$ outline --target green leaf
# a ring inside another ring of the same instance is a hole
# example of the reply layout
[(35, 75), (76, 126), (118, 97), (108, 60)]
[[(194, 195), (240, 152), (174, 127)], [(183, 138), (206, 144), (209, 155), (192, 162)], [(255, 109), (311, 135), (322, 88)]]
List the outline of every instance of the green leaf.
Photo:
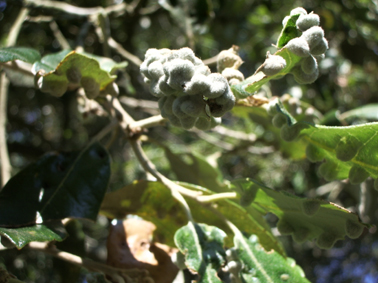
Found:
[(240, 194), (243, 205), (250, 205), (254, 207), (262, 213), (272, 212), (281, 219), (276, 226), (282, 234), (291, 234), (296, 242), (303, 242), (307, 240), (317, 239), (317, 245), (322, 248), (331, 248), (336, 241), (347, 236), (354, 239), (360, 236), (364, 228), (369, 226), (361, 222), (357, 215), (337, 205), (323, 200), (299, 198), (284, 191), (275, 191), (247, 178), (233, 181), (232, 188)]
[(293, 259), (289, 258), (285, 258), (276, 252), (266, 252), (259, 243), (257, 236), (253, 235), (249, 238), (244, 237), (239, 231), (234, 238), (235, 250), (239, 261), (242, 262), (243, 267), (240, 274), (244, 282), (251, 283), (256, 282), (275, 283), (279, 282), (298, 283), (310, 283), (304, 276), (303, 270), (297, 265)]
[(36, 61), (38, 61), (41, 57), (38, 51), (34, 49), (30, 48), (20, 47), (8, 47), (4, 48), (0, 48), (0, 62), (4, 63), (7, 62), (16, 60), (20, 60), (29, 63), (33, 63)]
[(32, 73), (36, 75), (38, 71), (43, 70), (47, 73), (54, 71), (58, 66), (61, 61), (71, 52), (73, 52), (70, 50), (63, 50), (57, 53), (49, 54), (43, 57), (38, 61), (33, 64), (32, 69)]
[(281, 48), (285, 46), (290, 40), (299, 36), (300, 36), (300, 33), (296, 26), (296, 22), (300, 15), (301, 14), (291, 15), (288, 19), (281, 32), (276, 44), (277, 48)]
[(223, 240), (226, 236), (225, 232), (216, 227), (203, 224), (197, 224), (190, 221), (187, 225), (181, 228), (175, 233), (174, 240), (176, 245), (181, 253), (185, 255), (185, 263), (189, 270), (198, 274), (199, 276), (199, 282), (222, 282), (217, 276), (217, 272), (224, 263), (225, 261), (225, 252), (223, 248)]
[(378, 121), (378, 104), (369, 104), (361, 107), (359, 107), (343, 113), (338, 116), (338, 119), (343, 120), (347, 120), (347, 121), (355, 119), (364, 119), (372, 121)]
[(198, 185), (206, 188), (214, 192), (221, 192), (226, 190), (226, 187), (223, 183), (222, 177), (221, 173), (218, 168), (213, 167), (204, 157), (194, 152), (188, 153), (173, 153), (168, 147), (164, 147), (165, 154), (170, 164), (172, 170), (175, 174), (178, 180), (184, 182)]
[(378, 178), (378, 155), (374, 154), (378, 140), (378, 123), (370, 123), (353, 126), (345, 126), (335, 127), (315, 125), (304, 122), (298, 122), (286, 111), (282, 105), (278, 103), (276, 107), (278, 111), (287, 117), (288, 124), (281, 128), (281, 137), (288, 141), (290, 141), (300, 136), (309, 143), (306, 153), (310, 161), (314, 162), (326, 160), (319, 168), (319, 173), (327, 180), (343, 179), (349, 178), (351, 183), (359, 183), (365, 180), (369, 176), (374, 178)]
[[(168, 244), (173, 244), (172, 240), (175, 231), (187, 222), (186, 216), (180, 205), (172, 196), (169, 190), (161, 182), (135, 181), (134, 183), (114, 192), (106, 194), (101, 207), (101, 213), (110, 218), (123, 218), (128, 214), (136, 214), (149, 221), (153, 222), (157, 227), (156, 233), (158, 238)], [(272, 234), (268, 225), (260, 212), (252, 207), (243, 208), (238, 204), (230, 200), (222, 200), (217, 202), (217, 210), (236, 225), (244, 232), (257, 234), (261, 237), (262, 243), (267, 250), (273, 249), (285, 256), (285, 251), (280, 243)], [(231, 232), (224, 221), (194, 200), (187, 198), (187, 201), (191, 209), (194, 219), (196, 219), (218, 227), (227, 232)], [(202, 187), (190, 184), (178, 183), (193, 190), (201, 191), (205, 194), (212, 194), (214, 193)], [(232, 244), (232, 239), (226, 239), (226, 244)]]
[(46, 72), (39, 77), (37, 84), (42, 91), (58, 97), (64, 94), (68, 87), (75, 87), (82, 86), (88, 98), (96, 98), (102, 91), (114, 95), (119, 94), (112, 84), (117, 77), (111, 74), (116, 70), (127, 66), (127, 62), (117, 63), (108, 58), (91, 55), (87, 53), (77, 53), (74, 51), (65, 50), (59, 53), (47, 55), (33, 65), (32, 71), (35, 75), (40, 69)]
[(18, 249), (22, 249), (26, 245), (33, 241), (45, 242), (46, 241), (63, 241), (66, 236), (67, 236), (63, 225), (59, 222), (53, 222), (45, 224), (39, 224), (31, 226), (16, 228), (6, 228), (0, 227), (0, 235), (9, 239), (13, 245), (15, 245)]
[(95, 220), (109, 181), (110, 175), (110, 162), (108, 154), (104, 148), (98, 144), (94, 144), (81, 152), (51, 153), (45, 155), (38, 160), (21, 171), (8, 182), (0, 193), (0, 226), (7, 227), (23, 226), (33, 224), (36, 222), (38, 212), (44, 222), (51, 220), (61, 219), (70, 217), (85, 218)]
[(239, 84), (232, 85), (231, 88), (235, 96), (240, 99), (245, 98), (252, 95), (261, 88), (261, 86), (273, 79), (278, 79), (290, 73), (291, 71), (303, 58), (292, 53), (285, 47), (281, 48), (281, 49), (274, 53), (274, 55), (278, 55), (284, 58), (286, 62), (286, 66), (282, 70), (276, 74), (271, 76), (268, 76), (258, 69), (256, 73)]

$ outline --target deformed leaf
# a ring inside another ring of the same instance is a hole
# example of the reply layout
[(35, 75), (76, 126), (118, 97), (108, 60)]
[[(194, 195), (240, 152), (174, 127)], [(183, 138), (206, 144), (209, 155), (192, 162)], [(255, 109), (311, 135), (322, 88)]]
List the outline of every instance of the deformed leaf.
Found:
[(82, 86), (88, 98), (92, 99), (98, 96), (102, 92), (114, 95), (118, 95), (118, 89), (113, 83), (116, 78), (112, 73), (119, 68), (123, 68), (128, 64), (124, 62), (118, 64), (111, 59), (92, 55), (85, 53), (77, 53), (74, 51), (65, 50), (59, 53), (47, 55), (33, 65), (32, 72), (36, 74), (41, 70), (45, 71), (37, 78), (37, 85), (41, 91), (45, 92), (58, 97), (64, 94), (68, 87), (75, 87)]
[(297, 19), (299, 18), (300, 14), (294, 14), (296, 15), (289, 16), (286, 19), (285, 24), (277, 41), (277, 48), (281, 48), (285, 46), (290, 40), (299, 36), (300, 34), (296, 26)]
[(306, 199), (297, 197), (283, 191), (276, 191), (266, 187), (250, 179), (240, 179), (232, 182), (232, 188), (241, 195), (241, 201), (254, 207), (263, 213), (271, 212), (280, 218), (276, 228), (284, 235), (288, 234), (292, 235), (294, 240), (298, 242), (303, 242), (307, 240), (317, 239), (317, 245), (322, 248), (331, 248), (336, 241), (347, 236), (354, 239), (359, 237), (365, 227), (369, 227), (367, 224), (361, 223), (357, 215), (341, 207), (326, 201), (315, 199)]
[[(369, 123), (352, 126), (326, 126), (310, 124), (305, 122), (298, 122), (278, 103), (276, 106), (278, 111), (285, 115), (290, 123), (281, 128), (281, 137), (288, 141), (301, 137), (309, 143), (306, 153), (309, 159), (313, 162), (327, 160), (319, 167), (319, 173), (327, 180), (344, 179), (349, 178), (352, 183), (358, 183), (363, 181), (369, 176), (374, 178), (378, 178), (378, 155), (374, 154), (378, 140), (378, 123)], [(365, 179), (360, 177), (365, 175)]]
[(266, 252), (259, 243), (257, 236), (253, 235), (247, 238), (240, 233), (236, 233), (234, 238), (235, 250), (239, 261), (242, 262), (243, 268), (239, 274), (243, 281), (249, 283), (258, 282), (275, 283), (279, 282), (300, 283), (310, 283), (305, 277), (303, 270), (295, 262), (292, 258), (286, 258), (274, 251)]
[(18, 250), (22, 248), (29, 243), (33, 241), (37, 241), (41, 242), (48, 241), (62, 241), (67, 236), (63, 225), (59, 222), (50, 222), (52, 223), (40, 224), (17, 228), (8, 228), (0, 227), (0, 233), (1, 237), (5, 237), (9, 239), (11, 243), (15, 245)]
[(37, 218), (41, 217), (44, 222), (51, 220), (61, 219), (70, 217), (85, 218), (95, 220), (107, 187), (110, 176), (110, 162), (108, 154), (102, 146), (96, 143), (80, 152), (54, 153), (50, 153), (45, 155), (35, 162), (19, 172), (19, 173), (9, 180), (0, 193), (0, 226), (7, 227), (16, 227), (30, 225), (36, 223)]
[(261, 71), (259, 71), (260, 67), (255, 74), (245, 80), (239, 84), (232, 85), (231, 88), (233, 92), (237, 98), (245, 98), (251, 95), (255, 92), (261, 88), (261, 86), (273, 79), (277, 79), (282, 77), (286, 75), (291, 72), (291, 71), (303, 58), (292, 53), (285, 47), (281, 48), (281, 49), (274, 53), (274, 55), (278, 55), (285, 59), (287, 65), (283, 69), (274, 75), (268, 76)]
[(217, 272), (224, 263), (225, 261), (225, 252), (223, 248), (223, 241), (226, 236), (225, 232), (216, 227), (204, 224), (200, 224), (189, 222), (187, 225), (181, 228), (175, 233), (174, 240), (181, 253), (185, 255), (185, 263), (190, 271), (199, 275), (199, 282), (223, 282), (217, 277)]
[(16, 60), (20, 60), (29, 63), (33, 63), (39, 60), (41, 57), (38, 51), (34, 49), (30, 48), (22, 47), (3, 47), (5, 48), (0, 48), (0, 62), (4, 63), (7, 62)]
[(42, 70), (46, 72), (47, 73), (54, 71), (62, 60), (71, 52), (73, 52), (70, 50), (62, 50), (61, 52), (46, 55), (43, 57), (38, 61), (33, 64), (32, 69), (32, 73), (36, 75), (38, 71)]
[[(135, 214), (154, 223), (157, 227), (156, 236), (171, 246), (174, 233), (183, 225), (187, 222), (186, 216), (180, 205), (172, 196), (169, 190), (160, 182), (136, 181), (135, 182), (117, 191), (106, 194), (101, 207), (101, 213), (110, 218), (123, 218), (128, 214)], [(261, 237), (262, 243), (267, 250), (273, 249), (285, 256), (285, 252), (279, 241), (272, 234), (268, 225), (260, 212), (252, 207), (243, 208), (237, 203), (230, 200), (222, 200), (217, 202), (217, 210), (236, 225), (244, 232), (257, 234)], [(227, 232), (230, 232), (224, 221), (201, 205), (197, 202), (188, 198), (187, 201), (191, 209), (194, 218), (215, 226)], [(205, 194), (212, 194), (213, 192), (201, 187), (195, 185), (180, 183), (180, 185), (187, 187), (193, 190), (201, 191)], [(231, 239), (226, 238), (226, 244), (232, 244)]]

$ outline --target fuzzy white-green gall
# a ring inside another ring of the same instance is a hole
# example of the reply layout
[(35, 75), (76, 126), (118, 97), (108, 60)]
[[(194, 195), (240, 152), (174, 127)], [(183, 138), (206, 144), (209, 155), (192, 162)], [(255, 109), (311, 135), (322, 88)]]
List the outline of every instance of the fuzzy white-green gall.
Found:
[(301, 84), (306, 84), (314, 82), (318, 77), (319, 74), (318, 65), (319, 60), (323, 58), (325, 53), (328, 48), (328, 42), (324, 36), (324, 30), (319, 26), (320, 22), (320, 17), (316, 14), (312, 13), (308, 14), (303, 8), (300, 7), (292, 10), (286, 20), (292, 16), (299, 15), (296, 21), (296, 26), (299, 33), (302, 33), (300, 37), (291, 39), (285, 46), (291, 53), (303, 58), (296, 67), (293, 68), (291, 72), (293, 74), (296, 81)]
[[(173, 125), (187, 129), (194, 127), (203, 130), (207, 130), (215, 126), (221, 122), (220, 117), (233, 108), (235, 102), (235, 98), (231, 90), (226, 77), (218, 73), (211, 73), (210, 69), (198, 58), (194, 54), (192, 50), (188, 48), (183, 48), (178, 50), (160, 49), (149, 49), (146, 53), (144, 62), (140, 65), (140, 70), (144, 77), (145, 82), (149, 85), (150, 91), (153, 95), (159, 98), (159, 107), (161, 111), (161, 115), (169, 120)], [(224, 65), (237, 65), (239, 60), (234, 53), (233, 59), (223, 61)], [(241, 79), (240, 75), (227, 71), (228, 77)]]

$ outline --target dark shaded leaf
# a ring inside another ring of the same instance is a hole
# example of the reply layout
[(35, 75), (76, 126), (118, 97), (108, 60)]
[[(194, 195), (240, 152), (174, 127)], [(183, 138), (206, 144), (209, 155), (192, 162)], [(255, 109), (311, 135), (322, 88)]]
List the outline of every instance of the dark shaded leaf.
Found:
[(108, 154), (104, 148), (98, 144), (94, 144), (81, 152), (69, 153), (50, 153), (45, 155), (38, 160), (21, 171), (8, 182), (0, 193), (0, 226), (8, 227), (24, 226), (36, 223), (37, 213), (40, 215), (43, 221), (61, 219), (69, 217), (86, 218), (95, 220), (101, 203), (107, 187), (110, 175), (110, 162)]

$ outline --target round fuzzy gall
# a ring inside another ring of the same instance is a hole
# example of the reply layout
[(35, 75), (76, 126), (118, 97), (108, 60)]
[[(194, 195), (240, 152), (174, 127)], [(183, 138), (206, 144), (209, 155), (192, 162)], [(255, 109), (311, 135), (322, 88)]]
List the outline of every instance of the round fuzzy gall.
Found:
[(297, 14), (303, 15), (307, 15), (307, 11), (303, 8), (302, 7), (298, 7), (296, 8), (292, 10), (291, 9), (290, 16), (299, 15)]
[(316, 59), (312, 56), (309, 56), (305, 58), (301, 61), (301, 67), (302, 71), (306, 74), (312, 74), (317, 71), (315, 70), (319, 67), (318, 66)]
[(302, 38), (306, 40), (310, 48), (310, 49), (315, 47), (315, 46), (321, 42), (324, 37), (324, 31), (321, 27), (317, 26), (314, 26), (304, 32), (303, 33), (301, 37)]
[(243, 81), (244, 79), (244, 75), (238, 70), (236, 70), (232, 68), (225, 68), (222, 72), (222, 76), (224, 76), (229, 82), (232, 79), (236, 79), (240, 81)]
[(316, 55), (321, 55), (325, 53), (328, 48), (328, 40), (323, 37), (322, 39), (316, 46), (310, 47), (310, 50), (311, 54)]
[(268, 55), (267, 59), (265, 61), (261, 70), (263, 72), (268, 76), (272, 76), (280, 72), (280, 71), (286, 67), (286, 60), (282, 57), (278, 55)]
[(67, 69), (66, 74), (66, 76), (69, 82), (74, 84), (78, 84), (80, 82), (81, 78), (81, 73), (79, 68), (75, 67), (70, 67), (72, 68)]
[(303, 32), (314, 26), (319, 26), (320, 22), (320, 19), (318, 15), (316, 14), (311, 14), (305, 15), (301, 14), (296, 22), (297, 28)]
[(349, 218), (346, 222), (346, 226), (345, 228), (347, 236), (352, 239), (355, 239), (361, 236), (362, 233), (364, 228), (361, 224), (352, 222)]
[(318, 78), (319, 72), (318, 68), (316, 68), (314, 72), (310, 74), (306, 74), (305, 71), (304, 73), (300, 66), (299, 66), (292, 69), (291, 72), (294, 76), (295, 79), (297, 83), (302, 84), (308, 84), (312, 83)]
[(290, 40), (285, 47), (292, 53), (300, 57), (306, 57), (310, 56), (310, 48), (307, 42), (304, 38), (300, 37), (299, 38), (295, 38)]

